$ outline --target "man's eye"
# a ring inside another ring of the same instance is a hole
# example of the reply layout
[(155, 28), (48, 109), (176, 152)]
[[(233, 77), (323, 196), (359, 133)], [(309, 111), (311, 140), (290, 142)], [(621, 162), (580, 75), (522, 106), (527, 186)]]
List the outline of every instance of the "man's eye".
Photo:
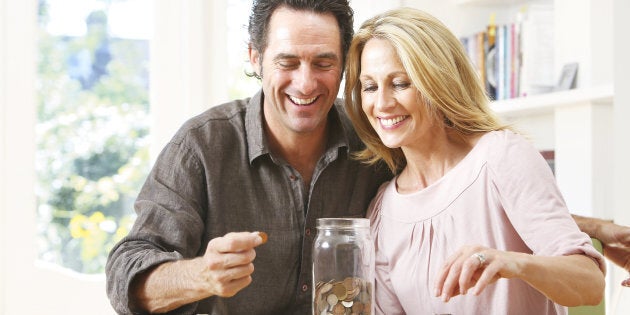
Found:
[(288, 69), (292, 69), (298, 67), (299, 63), (284, 61), (285, 62), (281, 61), (276, 64), (281, 68)]
[(316, 65), (320, 68), (321, 68), (327, 69), (333, 67), (333, 63), (329, 62), (321, 62)]

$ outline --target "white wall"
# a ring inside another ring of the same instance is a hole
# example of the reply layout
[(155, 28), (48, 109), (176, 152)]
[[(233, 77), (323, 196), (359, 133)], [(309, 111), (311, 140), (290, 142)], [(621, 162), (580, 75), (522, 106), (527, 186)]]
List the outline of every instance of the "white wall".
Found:
[(152, 64), (160, 66), (151, 67), (150, 76), (150, 102), (153, 115), (152, 136), (153, 157), (162, 148), (184, 121), (212, 106), (227, 101), (228, 92), (225, 75), (228, 71), (226, 59), (228, 55), (225, 48), (226, 32), (222, 30), (226, 24), (227, 1), (190, 0), (184, 1), (158, 0), (155, 3), (155, 34), (160, 34), (151, 41), (151, 54)]
[[(615, 96), (614, 107), (614, 127), (613, 150), (614, 154), (613, 195), (613, 212), (611, 218), (621, 224), (630, 225), (630, 186), (628, 182), (630, 178), (630, 69), (630, 45), (627, 32), (630, 28), (630, 2), (626, 0), (615, 0), (613, 6), (614, 29), (613, 33), (614, 75)], [(613, 293), (610, 302), (611, 307), (609, 314), (616, 315), (628, 314), (630, 307), (630, 288), (622, 288), (619, 284), (622, 280), (628, 277), (628, 273), (620, 268), (615, 267), (610, 270), (610, 284), (613, 289)]]

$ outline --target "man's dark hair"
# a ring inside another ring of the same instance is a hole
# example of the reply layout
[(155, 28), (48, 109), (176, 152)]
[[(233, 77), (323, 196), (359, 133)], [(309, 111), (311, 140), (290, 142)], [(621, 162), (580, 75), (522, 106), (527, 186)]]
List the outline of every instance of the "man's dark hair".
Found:
[[(342, 66), (345, 66), (345, 60), (352, 38), (354, 32), (353, 27), (353, 11), (347, 0), (254, 0), (248, 26), (249, 40), (252, 49), (257, 50), (262, 58), (267, 45), (269, 24), (271, 16), (275, 10), (281, 7), (287, 7), (295, 10), (304, 11), (311, 11), (324, 14), (329, 13), (333, 14), (337, 21), (340, 31), (342, 55), (343, 61)], [(254, 72), (254, 76), (259, 77)]]

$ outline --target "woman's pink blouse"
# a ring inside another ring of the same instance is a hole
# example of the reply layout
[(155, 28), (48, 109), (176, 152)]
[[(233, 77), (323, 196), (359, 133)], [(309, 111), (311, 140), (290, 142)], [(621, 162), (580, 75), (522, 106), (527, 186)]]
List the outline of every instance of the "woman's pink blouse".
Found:
[(566, 314), (566, 308), (557, 305), (520, 279), (501, 279), (489, 286), (478, 297), (471, 294), (454, 297), (446, 304), (434, 295), (434, 282), (445, 259), (465, 244), (476, 244), (507, 251), (515, 251), (544, 256), (583, 254), (592, 257), (605, 273), (605, 263), (601, 254), (592, 247), (589, 236), (581, 232), (570, 215), (549, 166), (536, 149), (521, 136), (509, 131), (496, 131), (485, 134), (466, 157), (438, 181), (423, 190), (410, 194), (398, 194), (395, 185), (395, 179), (382, 185), (368, 212), (376, 251), (376, 294), (377, 314)]

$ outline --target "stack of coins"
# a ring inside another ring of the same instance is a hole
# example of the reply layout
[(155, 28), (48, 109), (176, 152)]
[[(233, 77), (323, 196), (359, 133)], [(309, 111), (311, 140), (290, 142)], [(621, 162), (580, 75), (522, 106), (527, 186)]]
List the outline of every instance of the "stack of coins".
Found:
[(327, 282), (321, 281), (316, 284), (313, 306), (315, 311), (314, 315), (371, 315), (371, 310), (372, 284), (364, 279), (353, 277), (348, 277), (341, 281), (331, 280)]

